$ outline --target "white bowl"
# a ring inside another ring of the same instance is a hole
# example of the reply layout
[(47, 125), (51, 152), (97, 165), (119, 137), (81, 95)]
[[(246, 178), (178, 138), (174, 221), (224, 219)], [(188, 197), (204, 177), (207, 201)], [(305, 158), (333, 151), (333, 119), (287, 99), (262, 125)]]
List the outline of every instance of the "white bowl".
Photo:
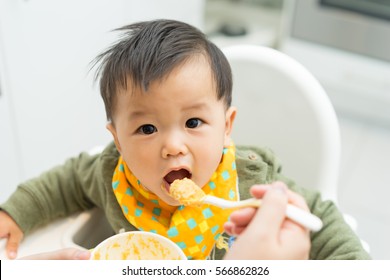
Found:
[(91, 259), (94, 260), (185, 260), (187, 259), (180, 247), (166, 237), (151, 232), (135, 231), (131, 231), (118, 234), (110, 237), (103, 241), (94, 248), (91, 253)]

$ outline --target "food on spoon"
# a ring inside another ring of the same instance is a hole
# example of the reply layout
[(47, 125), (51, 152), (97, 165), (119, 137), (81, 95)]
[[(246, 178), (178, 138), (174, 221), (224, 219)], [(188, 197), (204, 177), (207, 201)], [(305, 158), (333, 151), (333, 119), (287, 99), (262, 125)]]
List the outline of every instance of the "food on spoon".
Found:
[(198, 186), (191, 180), (187, 178), (182, 178), (184, 179), (177, 179), (170, 184), (169, 192), (171, 196), (182, 204), (186, 206), (190, 205), (194, 205), (194, 206), (202, 204), (202, 202), (206, 196), (202, 189)]

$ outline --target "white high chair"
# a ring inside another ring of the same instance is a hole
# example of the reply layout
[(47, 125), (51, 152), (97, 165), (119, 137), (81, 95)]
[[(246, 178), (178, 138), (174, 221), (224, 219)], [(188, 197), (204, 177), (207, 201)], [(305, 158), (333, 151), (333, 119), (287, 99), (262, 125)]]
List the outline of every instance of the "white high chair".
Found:
[(232, 67), (233, 77), (233, 105), (237, 107), (238, 111), (233, 131), (233, 138), (236, 144), (263, 146), (271, 148), (282, 162), (284, 174), (294, 180), (298, 185), (308, 188), (313, 188), (321, 192), (323, 198), (332, 200), (337, 203), (337, 185), (340, 160), (340, 135), (338, 122), (335, 112), (325, 91), (312, 74), (292, 58), (276, 50), (267, 47), (248, 45), (229, 46), (223, 50)]
[[(324, 89), (313, 75), (305, 68), (295, 60), (279, 51), (266, 47), (250, 45), (237, 45), (224, 48), (223, 51), (231, 66), (233, 74), (233, 103), (238, 109), (232, 136), (236, 144), (263, 146), (270, 147), (281, 161), (283, 168), (283, 174), (292, 179), (301, 187), (317, 189), (321, 194), (323, 199), (328, 199), (338, 204), (337, 193), (341, 148), (339, 125), (335, 111)], [(344, 213), (344, 220), (356, 231), (358, 222), (351, 216)], [(369, 252), (369, 246), (365, 241), (361, 240), (365, 249)]]
[[(294, 60), (281, 52), (266, 47), (242, 45), (225, 48), (224, 52), (232, 67), (234, 84), (233, 93), (233, 104), (239, 108), (233, 134), (233, 138), (237, 144), (248, 144), (268, 146), (273, 149), (282, 162), (285, 175), (296, 181), (298, 185), (319, 190), (324, 198), (333, 200), (337, 205), (337, 185), (340, 156), (340, 139), (338, 122), (333, 108), (325, 92), (317, 80), (302, 66)], [(99, 242), (113, 234), (109, 224), (101, 210), (95, 209), (61, 220), (26, 237), (20, 249), (20, 256), (37, 253), (43, 250), (54, 250), (62, 248), (80, 246), (86, 248), (91, 248)], [(0, 259), (5, 258), (5, 239), (0, 244)], [(344, 215), (348, 223), (356, 230), (356, 223), (352, 217)], [(104, 146), (89, 151), (93, 154), (101, 152)], [(362, 241), (364, 248), (369, 251), (368, 243)]]

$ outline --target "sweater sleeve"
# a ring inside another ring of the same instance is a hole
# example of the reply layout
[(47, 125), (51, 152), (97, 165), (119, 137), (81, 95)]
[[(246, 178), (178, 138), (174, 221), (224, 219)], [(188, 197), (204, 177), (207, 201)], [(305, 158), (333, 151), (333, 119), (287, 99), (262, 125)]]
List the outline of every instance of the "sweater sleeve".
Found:
[(370, 259), (370, 255), (365, 251), (358, 236), (356, 234), (345, 221), (342, 214), (332, 200), (323, 201), (320, 194), (318, 192), (298, 187), (294, 182), (279, 175), (279, 179), (286, 182), (290, 189), (302, 195), (305, 199), (311, 212), (322, 220), (323, 224), (323, 228), (319, 232), (311, 233), (311, 244), (310, 259), (325, 260), (355, 260)]
[(320, 232), (312, 233), (311, 238), (312, 242), (311, 259), (321, 259), (344, 260), (359, 260), (370, 259), (369, 254), (364, 249), (358, 236), (345, 221), (342, 214), (332, 201), (322, 201), (319, 195), (316, 195), (313, 199), (309, 200), (312, 213), (318, 216), (322, 219), (324, 226)]
[(91, 156), (86, 153), (82, 153), (78, 157), (67, 160), (63, 165), (54, 168), (44, 173), (38, 177), (27, 181), (19, 185), (16, 190), (4, 204), (0, 205), (0, 208), (9, 214), (16, 222), (25, 234), (29, 233), (30, 231), (59, 217), (66, 216), (81, 210), (92, 208), (94, 204), (86, 194), (90, 189), (98, 184), (97, 178), (99, 156)]

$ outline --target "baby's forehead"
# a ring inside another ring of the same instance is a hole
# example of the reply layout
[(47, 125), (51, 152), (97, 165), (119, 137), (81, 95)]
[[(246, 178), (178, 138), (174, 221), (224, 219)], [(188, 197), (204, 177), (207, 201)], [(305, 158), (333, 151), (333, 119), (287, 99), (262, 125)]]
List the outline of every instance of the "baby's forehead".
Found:
[(116, 105), (114, 110), (117, 113), (121, 112), (132, 116), (132, 119), (148, 116), (154, 116), (161, 114), (166, 116), (173, 112), (181, 112), (181, 114), (212, 111), (220, 105), (226, 107), (225, 100), (218, 98), (218, 93), (210, 71), (202, 71), (202, 68), (192, 67), (192, 64), (186, 64), (186, 66), (175, 70), (164, 78), (151, 82), (148, 88), (146, 89), (140, 85), (128, 84), (127, 89), (123, 89), (116, 99)]

